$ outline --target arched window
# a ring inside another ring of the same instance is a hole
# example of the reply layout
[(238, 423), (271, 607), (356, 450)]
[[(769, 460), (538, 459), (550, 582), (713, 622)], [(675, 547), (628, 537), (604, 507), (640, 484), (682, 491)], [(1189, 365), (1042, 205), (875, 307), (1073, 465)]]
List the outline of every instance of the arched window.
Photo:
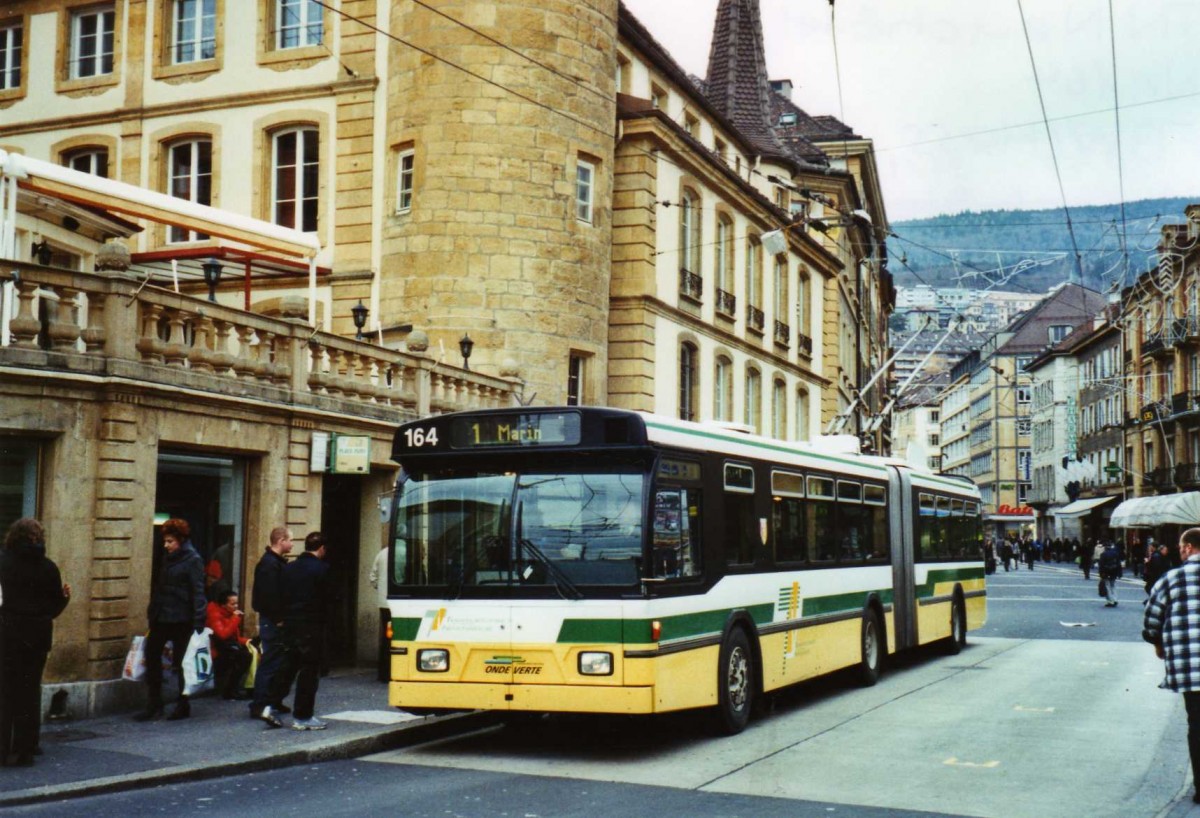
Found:
[(698, 350), (694, 344), (686, 342), (680, 346), (679, 371), (679, 418), (685, 420), (696, 420), (698, 381)]
[(732, 421), (733, 383), (733, 365), (728, 357), (721, 355), (716, 358), (714, 368), (714, 419), (720, 421)]
[(746, 277), (747, 323), (749, 328), (761, 332), (764, 328), (762, 272), (762, 248), (758, 236), (748, 236), (746, 250), (745, 273)]
[(746, 374), (744, 410), (745, 422), (754, 428), (756, 433), (762, 434), (762, 383), (760, 371), (752, 367), (748, 367)]
[(680, 268), (696, 274), (700, 273), (700, 261), (699, 257), (701, 229), (699, 207), (699, 198), (691, 188), (683, 188), (681, 193), (680, 210)]
[(774, 270), (774, 298), (773, 303), (775, 323), (774, 332), (775, 341), (783, 345), (788, 345), (790, 340), (790, 326), (788, 322), (788, 264), (786, 256), (776, 256)]
[(101, 147), (87, 146), (65, 152), (62, 156), (62, 162), (64, 166), (75, 170), (108, 179), (109, 158), (107, 149)]
[(315, 232), (317, 228), (319, 176), (319, 134), (315, 127), (306, 126), (281, 130), (272, 136), (272, 220), (279, 225), (307, 232)]
[(810, 438), (809, 429), (810, 420), (809, 415), (810, 410), (809, 405), (809, 392), (807, 388), (802, 387), (797, 390), (796, 415), (796, 431), (795, 435), (797, 440), (807, 440)]
[[(178, 140), (168, 146), (168, 192), (174, 197), (205, 205), (212, 205), (212, 140), (206, 137)], [(207, 235), (171, 225), (168, 229), (168, 242), (176, 243), (208, 240)]]
[(736, 303), (733, 293), (733, 224), (728, 216), (722, 214), (717, 217), (714, 266), (715, 274), (715, 285), (717, 289), (717, 306), (718, 310), (731, 316), (734, 314)]
[(787, 439), (787, 421), (786, 384), (782, 379), (778, 379), (773, 382), (772, 397), (772, 436), (777, 439), (783, 440)]

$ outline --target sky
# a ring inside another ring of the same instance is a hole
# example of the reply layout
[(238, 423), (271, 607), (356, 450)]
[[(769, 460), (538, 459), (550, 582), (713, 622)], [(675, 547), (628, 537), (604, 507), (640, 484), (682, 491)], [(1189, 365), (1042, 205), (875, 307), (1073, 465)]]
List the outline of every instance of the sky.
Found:
[[(794, 101), (812, 115), (833, 114), (874, 142), (888, 216), (893, 221), (971, 210), (1049, 208), (1068, 207), (1119, 202), (1123, 200), (1200, 194), (1200, 50), (1194, 39), (1200, 28), (1200, 3), (1195, 0), (1117, 0), (1106, 0), (1021, 0), (1030, 41), (1027, 47), (1018, 0), (837, 0), (831, 11), (830, 0), (760, 0), (766, 41), (767, 66), (772, 79), (791, 78)], [(626, 6), (689, 73), (705, 76), (717, 0), (624, 0)], [(1036, 67), (1061, 178), (1060, 190), (1032, 66)], [(1114, 31), (1120, 146), (1114, 105)]]

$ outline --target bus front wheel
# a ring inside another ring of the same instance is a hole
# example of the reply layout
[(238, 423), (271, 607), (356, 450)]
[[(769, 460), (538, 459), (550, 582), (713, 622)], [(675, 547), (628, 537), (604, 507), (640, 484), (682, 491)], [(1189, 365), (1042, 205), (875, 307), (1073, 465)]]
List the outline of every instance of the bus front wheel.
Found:
[(862, 685), (871, 686), (877, 682), (881, 673), (883, 651), (886, 649), (883, 642), (883, 634), (877, 613), (873, 610), (869, 610), (864, 613), (861, 632), (861, 658), (859, 668), (859, 678)]
[(725, 639), (720, 650), (717, 684), (718, 701), (715, 723), (717, 731), (724, 735), (733, 735), (741, 732), (748, 724), (755, 697), (753, 655), (748, 638), (742, 629), (734, 628)]

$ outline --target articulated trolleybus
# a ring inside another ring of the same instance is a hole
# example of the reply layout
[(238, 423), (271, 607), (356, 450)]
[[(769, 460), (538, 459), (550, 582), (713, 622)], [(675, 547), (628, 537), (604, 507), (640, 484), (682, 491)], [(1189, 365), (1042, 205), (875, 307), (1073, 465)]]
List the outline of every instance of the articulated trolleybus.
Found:
[(912, 469), (902, 463), (819, 445), (785, 443), (723, 428), (602, 407), (555, 407), (455, 413), (403, 424), (395, 437), (393, 457), (402, 467), (390, 515), (391, 705), (420, 712), (461, 708), (509, 711), (644, 714), (706, 708), (721, 732), (736, 733), (745, 727), (757, 696), (838, 668), (857, 667), (865, 684), (875, 683), (887, 653), (941, 640), (955, 653), (987, 618), (979, 493), (969, 480)]

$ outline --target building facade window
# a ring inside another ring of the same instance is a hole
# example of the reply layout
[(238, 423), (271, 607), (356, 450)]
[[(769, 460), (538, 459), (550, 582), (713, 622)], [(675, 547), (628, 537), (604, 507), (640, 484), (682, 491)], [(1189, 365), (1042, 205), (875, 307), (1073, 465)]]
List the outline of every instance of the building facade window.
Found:
[(69, 77), (73, 80), (112, 74), (114, 69), (115, 10), (112, 4), (86, 8), (72, 13), (70, 19)]
[(798, 440), (805, 441), (809, 439), (810, 410), (809, 405), (809, 392), (806, 388), (801, 388), (797, 391), (796, 420), (796, 437)]
[(715, 284), (718, 290), (730, 294), (733, 290), (733, 225), (728, 216), (722, 214), (717, 217), (714, 265), (715, 273)]
[(762, 383), (761, 376), (758, 370), (753, 368), (747, 368), (744, 401), (744, 412), (745, 422), (752, 427), (758, 435), (762, 433)]
[(38, 474), (41, 446), (34, 442), (10, 439), (0, 445), (0, 530), (7, 531), (11, 524), (22, 517), (38, 517)]
[(763, 330), (764, 322), (762, 311), (762, 246), (757, 236), (747, 236), (745, 267), (747, 314), (747, 323), (750, 328), (759, 331)]
[(695, 345), (684, 342), (680, 348), (679, 371), (679, 419), (693, 421), (698, 419), (696, 414), (698, 385), (698, 351)]
[(74, 170), (105, 178), (109, 178), (109, 161), (108, 152), (105, 148), (87, 147), (73, 150), (63, 154), (62, 161), (63, 165)]
[(787, 398), (786, 385), (781, 379), (773, 382), (772, 397), (772, 436), (781, 440), (785, 440), (787, 435)]
[(306, 232), (317, 231), (319, 174), (319, 141), (317, 128), (303, 127), (277, 132), (272, 139), (272, 203), (273, 221), (277, 224)]
[(578, 159), (576, 169), (576, 195), (575, 199), (576, 217), (578, 221), (589, 224), (593, 223), (593, 203), (595, 167), (593, 163), (582, 159)]
[(216, 0), (173, 0), (173, 33), (171, 57), (173, 63), (180, 64), (212, 59), (216, 57)]
[(324, 39), (323, 7), (313, 0), (276, 0), (276, 13), (275, 17), (276, 33), (275, 43), (278, 50), (321, 45)]
[(680, 250), (680, 268), (689, 272), (699, 274), (700, 270), (698, 254), (701, 242), (699, 200), (695, 193), (689, 188), (684, 188), (681, 195), (680, 210), (680, 234), (679, 238)]
[(396, 209), (398, 213), (406, 213), (411, 210), (414, 196), (414, 185), (415, 151), (411, 149), (400, 150), (397, 159), (397, 174)]
[(21, 86), (22, 70), (22, 54), (23, 26), (19, 24), (0, 25), (0, 91), (16, 89)]
[[(168, 192), (174, 197), (205, 205), (212, 205), (212, 141), (207, 139), (191, 139), (174, 143), (169, 147)], [(171, 225), (168, 229), (168, 242), (175, 243), (208, 240), (207, 235)]]
[(585, 382), (585, 374), (586, 362), (585, 357), (579, 354), (572, 353), (569, 357), (568, 368), (567, 401), (567, 405), (572, 406), (582, 405), (583, 399), (583, 389)]
[(718, 356), (715, 361), (714, 370), (714, 420), (728, 422), (732, 420), (733, 381), (733, 364), (726, 356)]

